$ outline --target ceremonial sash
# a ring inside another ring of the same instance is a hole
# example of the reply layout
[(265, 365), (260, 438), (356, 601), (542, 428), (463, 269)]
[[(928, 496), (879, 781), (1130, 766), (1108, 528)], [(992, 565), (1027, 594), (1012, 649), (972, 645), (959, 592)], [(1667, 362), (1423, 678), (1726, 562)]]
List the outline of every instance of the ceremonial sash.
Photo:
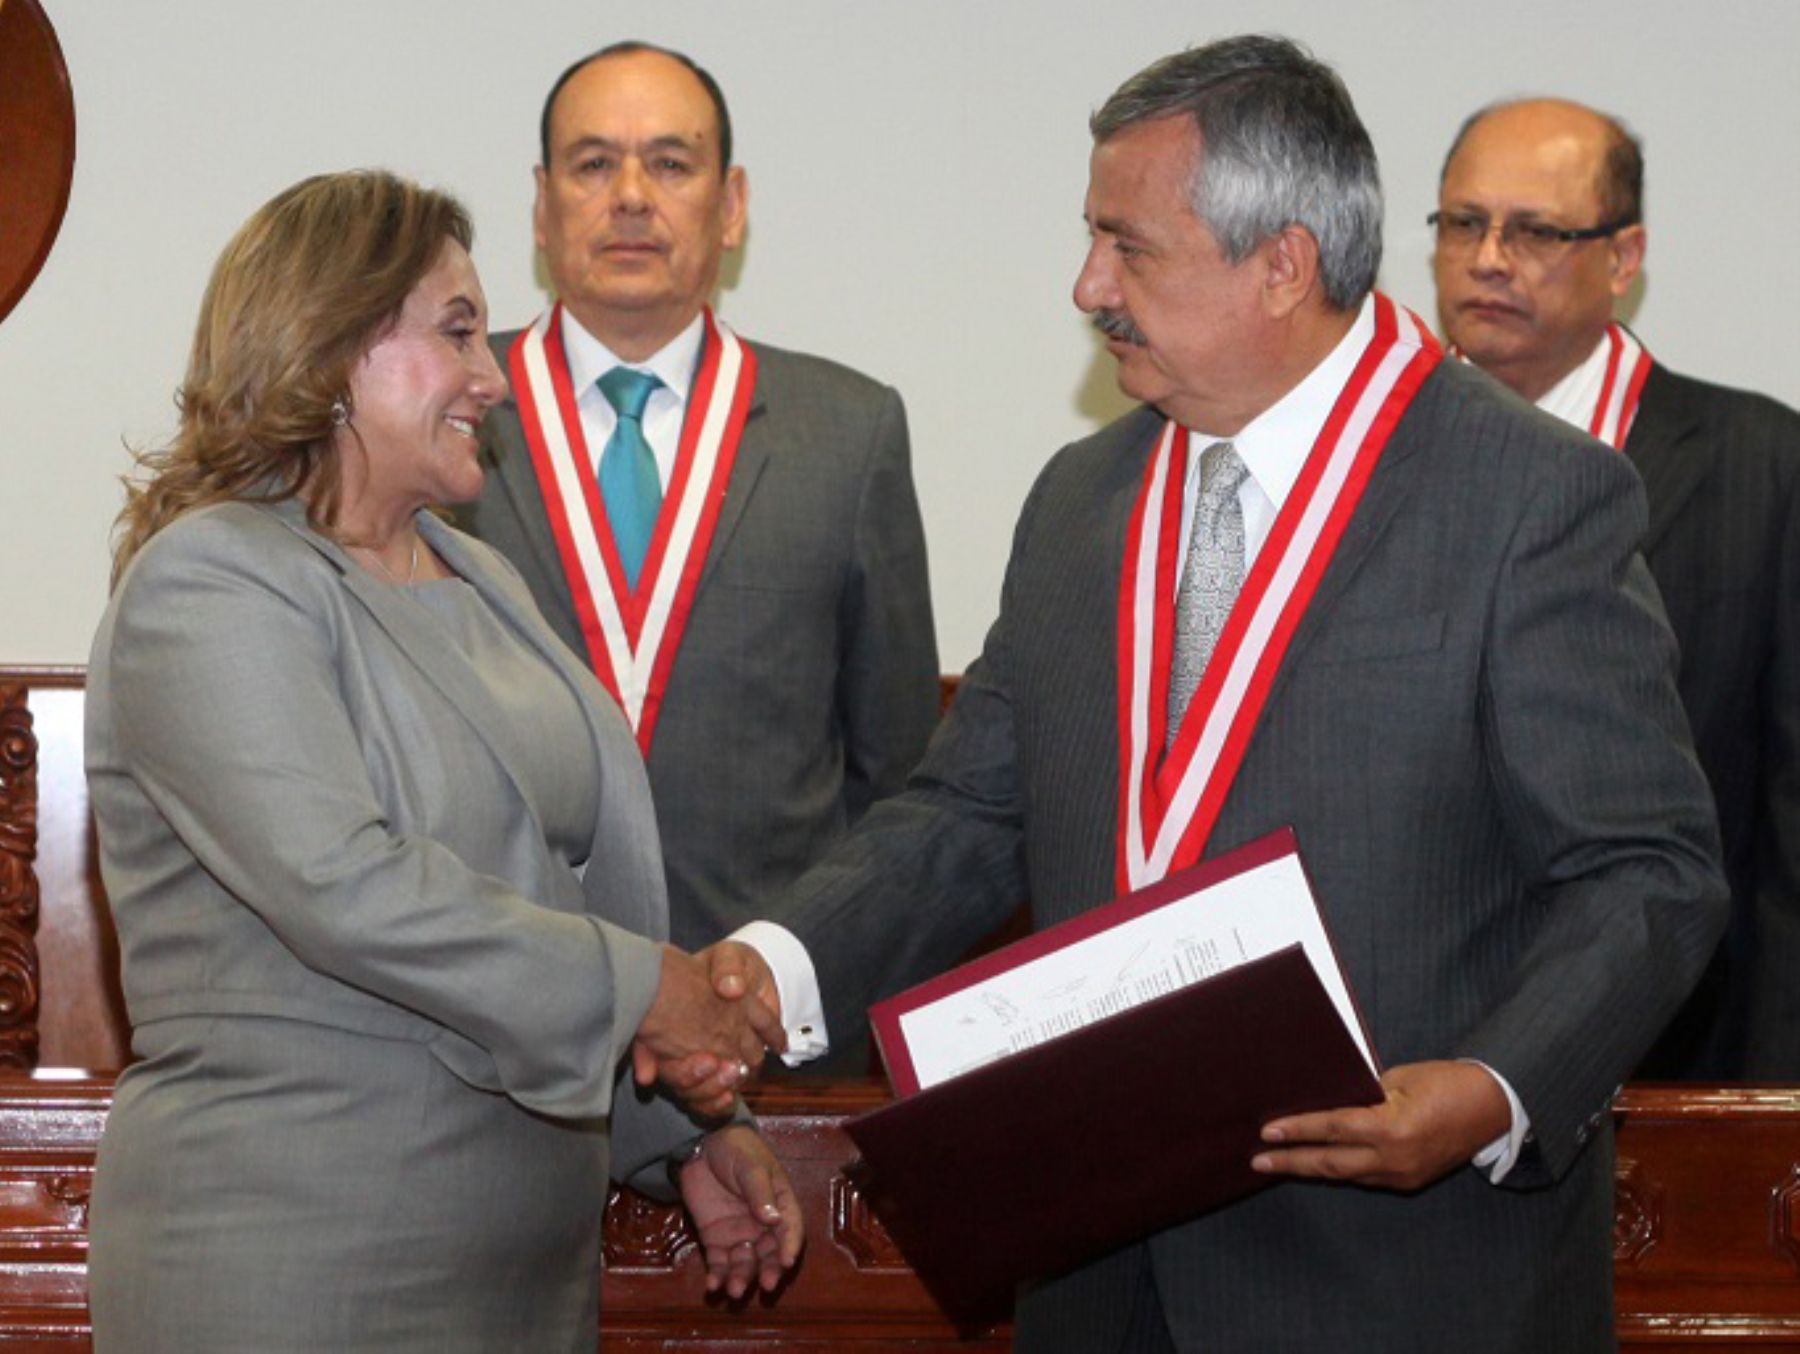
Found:
[(1588, 424), (1589, 434), (1619, 450), (1623, 449), (1638, 408), (1643, 386), (1653, 364), (1651, 357), (1634, 335), (1616, 321), (1607, 327), (1608, 356), (1602, 385)]
[(1118, 638), (1120, 773), (1117, 881), (1120, 892), (1138, 889), (1199, 860), (1245, 754), (1291, 637), (1318, 587), (1388, 438), (1427, 375), (1443, 357), (1439, 344), (1417, 317), (1378, 293), (1374, 297), (1375, 331), (1325, 423), (1247, 576), (1172, 745), (1164, 757), (1167, 699), (1173, 648), (1179, 546), (1189, 438), (1186, 430), (1169, 421), (1149, 459), (1128, 529), (1120, 586)]
[[(1608, 352), (1601, 387), (1586, 420), (1587, 433), (1618, 450), (1623, 450), (1637, 412), (1643, 386), (1653, 366), (1653, 359), (1634, 334), (1615, 321), (1608, 324), (1605, 336)], [(1447, 351), (1459, 360), (1469, 361), (1459, 346), (1453, 345)], [(1583, 420), (1578, 416), (1565, 420), (1580, 425)]]
[(626, 583), (582, 429), (561, 336), (560, 303), (520, 334), (509, 353), (509, 366), (524, 433), (593, 670), (623, 710), (647, 756), (670, 671), (686, 627), (694, 595), (723, 502), (750, 403), (756, 372), (755, 354), (707, 310), (701, 363), (691, 392), (675, 466), (634, 592)]

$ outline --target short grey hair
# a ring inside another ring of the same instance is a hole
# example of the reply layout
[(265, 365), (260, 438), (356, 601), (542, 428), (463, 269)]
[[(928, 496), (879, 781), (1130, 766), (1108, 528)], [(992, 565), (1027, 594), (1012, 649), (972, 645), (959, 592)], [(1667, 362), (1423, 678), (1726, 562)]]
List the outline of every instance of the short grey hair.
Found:
[(1286, 38), (1250, 35), (1223, 40), (1163, 58), (1127, 80), (1089, 120), (1095, 142), (1103, 142), (1135, 123), (1181, 115), (1193, 117), (1203, 149), (1188, 193), (1195, 213), (1234, 264), (1289, 225), (1304, 226), (1319, 243), (1321, 278), (1328, 301), (1341, 311), (1355, 307), (1374, 285), (1381, 261), (1383, 208), (1378, 165), (1373, 146), (1343, 82), (1332, 69)]

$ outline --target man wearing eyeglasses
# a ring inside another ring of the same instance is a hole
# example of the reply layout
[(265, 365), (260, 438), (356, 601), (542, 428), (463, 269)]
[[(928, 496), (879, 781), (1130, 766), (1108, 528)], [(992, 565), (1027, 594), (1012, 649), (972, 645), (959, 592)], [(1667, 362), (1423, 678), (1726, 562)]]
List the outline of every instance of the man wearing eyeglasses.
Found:
[(1617, 122), (1577, 103), (1543, 99), (1495, 105), (1473, 115), (1457, 134), (1442, 172), (1434, 261), (1441, 325), (1461, 355), (1539, 406), (1629, 455), (1645, 482), (1650, 515), (1642, 546), (1681, 645), (1680, 688), (1702, 764), (1716, 797), (1733, 900), (1732, 925), (1700, 987), (1641, 1067), (1639, 1075), (1709, 1080), (1800, 1078), (1800, 832), (1800, 416), (1772, 400), (1678, 376), (1654, 361), (1613, 312), (1639, 275), (1646, 251), (1640, 144)]

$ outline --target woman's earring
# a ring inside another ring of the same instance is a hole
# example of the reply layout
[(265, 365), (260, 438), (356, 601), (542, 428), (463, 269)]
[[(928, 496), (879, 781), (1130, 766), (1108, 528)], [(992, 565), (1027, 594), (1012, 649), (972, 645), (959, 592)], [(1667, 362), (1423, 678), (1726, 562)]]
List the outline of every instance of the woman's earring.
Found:
[(348, 423), (351, 413), (350, 407), (346, 399), (341, 396), (333, 400), (330, 407), (331, 421), (334, 426), (343, 426)]

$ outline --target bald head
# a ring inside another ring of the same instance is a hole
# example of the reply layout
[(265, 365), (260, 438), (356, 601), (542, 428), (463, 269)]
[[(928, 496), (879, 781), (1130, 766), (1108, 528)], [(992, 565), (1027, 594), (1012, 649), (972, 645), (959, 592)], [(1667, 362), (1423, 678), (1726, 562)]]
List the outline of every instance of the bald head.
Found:
[[(1464, 123), (1446, 160), (1440, 182), (1439, 211), (1445, 217), (1487, 223), (1479, 241), (1440, 232), (1433, 260), (1442, 328), (1469, 359), (1529, 399), (1537, 400), (1595, 350), (1612, 318), (1614, 302), (1628, 291), (1642, 263), (1646, 235), (1641, 223), (1642, 159), (1637, 143), (1617, 121), (1579, 104), (1559, 99), (1532, 99), (1488, 107)], [(1604, 229), (1597, 238), (1555, 239), (1555, 231), (1591, 232)], [(1519, 227), (1548, 227), (1551, 239), (1534, 241)]]
[(1643, 169), (1642, 144), (1620, 120), (1574, 101), (1550, 98), (1533, 98), (1491, 104), (1470, 115), (1461, 126), (1448, 151), (1440, 176), (1441, 185), (1465, 140), (1478, 125), (1495, 118), (1515, 136), (1549, 138), (1563, 135), (1599, 153), (1596, 189), (1607, 219), (1637, 224), (1643, 217)]

